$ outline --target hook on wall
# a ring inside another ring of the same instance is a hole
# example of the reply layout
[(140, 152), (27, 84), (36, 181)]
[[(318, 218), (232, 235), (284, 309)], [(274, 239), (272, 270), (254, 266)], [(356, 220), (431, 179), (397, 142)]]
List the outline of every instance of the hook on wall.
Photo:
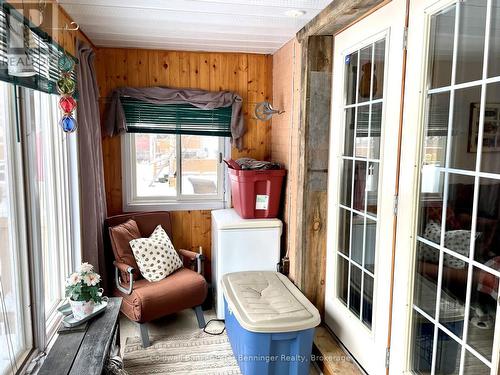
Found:
[(260, 120), (263, 121), (268, 121), (272, 116), (276, 114), (280, 115), (285, 112), (285, 111), (277, 109), (274, 109), (270, 103), (266, 101), (265, 102), (261, 102), (256, 104), (255, 111), (255, 117)]
[(72, 31), (78, 31), (80, 27), (77, 22), (72, 21), (69, 25), (66, 22), (64, 26), (65, 27), (59, 28), (53, 28), (53, 30), (57, 30)]

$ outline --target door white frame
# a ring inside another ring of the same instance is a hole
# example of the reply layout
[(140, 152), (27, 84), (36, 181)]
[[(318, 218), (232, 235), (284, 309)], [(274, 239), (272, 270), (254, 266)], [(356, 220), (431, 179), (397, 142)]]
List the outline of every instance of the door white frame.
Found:
[[(394, 293), (393, 320), (392, 324), (393, 330), (390, 361), (390, 374), (413, 374), (409, 369), (410, 363), (412, 330), (411, 323), (415, 264), (414, 259), (416, 248), (417, 218), (422, 154), (422, 140), (424, 135), (425, 97), (425, 86), (427, 79), (427, 74), (430, 27), (430, 16), (457, 2), (456, 0), (412, 0), (410, 4), (410, 25), (408, 33), (408, 63), (406, 73), (406, 82), (402, 147), (400, 180), (405, 182), (400, 184), (399, 208), (396, 247)], [(494, 348), (500, 347), (500, 308), (497, 309), (496, 327)], [(499, 351), (493, 352), (491, 375), (495, 375), (499, 365)], [(479, 81), (455, 85), (454, 88), (463, 88), (478, 85)], [(495, 78), (484, 80), (483, 85), (492, 82), (498, 82), (500, 78)], [(485, 41), (488, 40), (489, 24), (487, 26)], [(443, 89), (435, 89), (428, 92), (439, 92)], [(487, 177), (493, 177), (487, 173), (479, 173)], [(479, 268), (483, 268), (483, 264), (473, 264)], [(462, 360), (465, 353), (462, 347)], [(466, 314), (467, 320), (468, 308)]]
[[(396, 168), (397, 138), (392, 134), (397, 134), (399, 122), (399, 101), (393, 101), (388, 109), (388, 96), (400, 96), (404, 30), (405, 0), (394, 0), (357, 23), (335, 36), (332, 99), (332, 127), (330, 139), (330, 164), (328, 202), (327, 271), (325, 298), (325, 321), (368, 373), (377, 374), (385, 370), (385, 360), (388, 324), (392, 235), (393, 211)], [(371, 331), (337, 299), (337, 252), (340, 194), (339, 183), (344, 134), (344, 59), (348, 53), (386, 36), (386, 49), (384, 89), (384, 100), (382, 120), (383, 125), (381, 138), (378, 201), (377, 237), (375, 259), (375, 274), (373, 310), (373, 321)]]

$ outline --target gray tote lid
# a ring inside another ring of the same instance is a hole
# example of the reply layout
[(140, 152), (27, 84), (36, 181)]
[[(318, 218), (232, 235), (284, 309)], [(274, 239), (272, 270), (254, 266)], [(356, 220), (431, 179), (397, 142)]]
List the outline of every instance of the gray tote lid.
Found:
[(315, 307), (296, 287), (287, 277), (280, 273), (271, 271), (253, 271), (249, 272), (242, 272), (230, 273), (223, 276), (221, 282), (223, 290), (230, 312), (234, 314), (240, 325), (248, 331), (266, 333), (289, 332), (310, 329), (320, 324), (320, 314)]

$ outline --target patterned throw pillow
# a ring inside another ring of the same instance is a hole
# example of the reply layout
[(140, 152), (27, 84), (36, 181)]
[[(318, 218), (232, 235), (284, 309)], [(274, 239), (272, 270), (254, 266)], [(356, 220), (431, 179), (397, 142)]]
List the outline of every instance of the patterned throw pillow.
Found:
[[(471, 231), (467, 230), (450, 230), (445, 233), (445, 247), (463, 256), (468, 257), (471, 237)], [(441, 236), (441, 224), (431, 221), (427, 224), (424, 236), (425, 238), (439, 245)], [(439, 250), (425, 244), (421, 244), (420, 250), (420, 259), (436, 264), (439, 262)], [(443, 260), (444, 266), (457, 269), (461, 269), (465, 268), (466, 264), (464, 261), (448, 254), (445, 254)], [(477, 239), (481, 236), (481, 232), (476, 232), (475, 239)]]
[(158, 225), (149, 238), (142, 238), (131, 240), (130, 245), (142, 276), (147, 280), (151, 282), (160, 281), (175, 271), (183, 266), (183, 264), (178, 254), (174, 248), (169, 237), (162, 227)]

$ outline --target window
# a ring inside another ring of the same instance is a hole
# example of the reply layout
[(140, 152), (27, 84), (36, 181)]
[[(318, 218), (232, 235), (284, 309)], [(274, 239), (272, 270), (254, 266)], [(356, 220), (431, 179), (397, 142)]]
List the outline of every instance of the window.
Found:
[[(74, 258), (79, 256), (79, 238), (73, 224), (79, 215), (78, 193), (75, 189), (78, 173), (74, 170), (76, 162), (76, 134), (66, 135), (58, 126), (59, 115), (58, 97), (0, 82), (0, 283), (0, 374), (16, 373), (24, 359), (35, 349), (43, 350), (58, 326), (60, 317), (56, 309), (64, 297), (65, 278), (74, 264)], [(36, 286), (30, 291), (30, 285)]]
[(22, 99), (22, 125), (26, 135), (26, 152), (27, 189), (31, 198), (29, 202), (31, 213), (29, 223), (32, 235), (31, 240), (36, 265), (43, 264), (42, 274), (44, 305), (43, 314), (48, 338), (57, 327), (58, 317), (56, 309), (64, 297), (65, 279), (72, 268), (73, 256), (80, 250), (74, 246), (72, 224), (72, 217), (79, 211), (72, 203), (72, 184), (70, 170), (71, 147), (75, 148), (76, 134), (66, 134), (57, 126), (60, 115), (57, 96), (27, 89), (21, 89)]
[(21, 235), (25, 218), (22, 203), (23, 188), (20, 178), (21, 174), (19, 162), (21, 153), (20, 145), (17, 139), (17, 133), (12, 109), (14, 105), (14, 91), (13, 86), (0, 82), (0, 147), (0, 309), (0, 374), (14, 373), (32, 346), (32, 340), (30, 327), (29, 290), (27, 276), (28, 272), (27, 253), (25, 238)]
[(38, 191), (40, 242), (42, 251), (44, 282), (45, 316), (48, 331), (55, 316), (56, 308), (64, 297), (65, 280), (71, 269), (71, 233), (70, 229), (71, 218), (69, 165), (68, 161), (69, 149), (69, 142), (74, 139), (73, 134), (67, 135), (57, 126), (60, 115), (57, 96), (46, 94), (39, 91), (25, 90), (26, 94), (29, 98), (33, 128), (36, 171), (32, 170), (29, 175), (36, 178), (36, 186), (31, 186)]
[(124, 136), (123, 158), (124, 162), (124, 204), (127, 209), (132, 210), (136, 207), (145, 205), (154, 206), (166, 206), (170, 209), (223, 208), (225, 190), (222, 159), (226, 147), (229, 143), (226, 138), (206, 135), (132, 133)]

